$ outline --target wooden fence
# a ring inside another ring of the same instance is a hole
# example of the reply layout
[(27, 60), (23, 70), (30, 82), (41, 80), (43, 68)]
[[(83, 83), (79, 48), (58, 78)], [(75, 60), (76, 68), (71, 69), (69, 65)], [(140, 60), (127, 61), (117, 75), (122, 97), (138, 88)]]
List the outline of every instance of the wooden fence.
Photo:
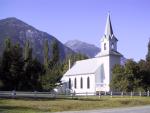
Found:
[(149, 91), (145, 92), (101, 92), (93, 93), (95, 92), (91, 93), (93, 92), (76, 93), (75, 92), (66, 94), (58, 94), (55, 92), (38, 92), (36, 91), (32, 92), (28, 92), (12, 91), (0, 91), (0, 98), (69, 98), (80, 97), (78, 96), (83, 97), (88, 97), (93, 96), (98, 97), (100, 98), (105, 96), (113, 98), (111, 97), (122, 97), (131, 96), (129, 97), (137, 96), (141, 97), (142, 96), (148, 97), (150, 96), (150, 92)]

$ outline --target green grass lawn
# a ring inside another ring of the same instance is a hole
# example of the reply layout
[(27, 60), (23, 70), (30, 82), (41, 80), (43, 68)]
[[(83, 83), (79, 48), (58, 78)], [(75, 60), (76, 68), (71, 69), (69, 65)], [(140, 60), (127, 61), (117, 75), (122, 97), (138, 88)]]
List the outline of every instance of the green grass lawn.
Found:
[(124, 98), (118, 97), (112, 97), (114, 98), (107, 97), (103, 97), (99, 99), (98, 97), (91, 97), (89, 98), (82, 97), (78, 98), (73, 99), (75, 100), (69, 99), (0, 99), (0, 112), (7, 113), (39, 113), (50, 112), (63, 111), (78, 110), (97, 109), (105, 108), (124, 107), (133, 106), (146, 105), (150, 105), (150, 97), (132, 97), (134, 98), (126, 97), (122, 97)]

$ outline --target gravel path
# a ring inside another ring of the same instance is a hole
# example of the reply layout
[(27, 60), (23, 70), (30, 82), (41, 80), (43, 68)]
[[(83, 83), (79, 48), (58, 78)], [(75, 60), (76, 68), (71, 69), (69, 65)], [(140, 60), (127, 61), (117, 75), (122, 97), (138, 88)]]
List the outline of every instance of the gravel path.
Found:
[(80, 111), (76, 111), (62, 112), (54, 112), (57, 113), (150, 113), (150, 104), (149, 106), (145, 106), (135, 107), (121, 108), (106, 109), (96, 110), (90, 110)]

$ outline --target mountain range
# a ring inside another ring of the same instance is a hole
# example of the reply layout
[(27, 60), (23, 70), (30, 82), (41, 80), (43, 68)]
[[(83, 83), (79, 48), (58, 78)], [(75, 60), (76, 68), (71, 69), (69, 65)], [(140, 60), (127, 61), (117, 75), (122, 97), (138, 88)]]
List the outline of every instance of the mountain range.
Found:
[(100, 48), (96, 47), (95, 45), (89, 44), (88, 43), (77, 40), (71, 40), (67, 42), (66, 41), (65, 45), (70, 48), (77, 53), (83, 54), (84, 55), (90, 58), (94, 57), (99, 51), (100, 53)]
[[(10, 38), (13, 43), (19, 43), (23, 48), (25, 45), (25, 43), (28, 39), (29, 41), (33, 51), (33, 57), (35, 57), (42, 62), (43, 62), (44, 52), (43, 47), (44, 49), (44, 41), (47, 40), (48, 40), (49, 48), (49, 58), (51, 58), (52, 54), (52, 45), (53, 41), (56, 41), (58, 43), (60, 54), (60, 59), (62, 59), (63, 60), (67, 55), (72, 54), (79, 53), (85, 55), (90, 58), (94, 57), (99, 51), (100, 53), (100, 48), (96, 47), (95, 45), (89, 44), (88, 43), (77, 40), (71, 40), (65, 43), (66, 44), (61, 43), (58, 39), (51, 35), (45, 32), (41, 31), (26, 23), (14, 17), (10, 17), (12, 18), (8, 18), (0, 20), (0, 56), (2, 55), (4, 48), (4, 42), (6, 38)], [(125, 61), (124, 57), (121, 61)]]
[(49, 48), (49, 57), (51, 57), (52, 50), (51, 47), (53, 41), (56, 41), (58, 43), (60, 54), (60, 58), (63, 59), (69, 54), (73, 54), (76, 53), (69, 48), (64, 45), (58, 40), (53, 36), (45, 32), (39, 30), (16, 18), (12, 17), (10, 18), (8, 18), (0, 20), (0, 54), (1, 56), (4, 49), (4, 41), (6, 38), (10, 38), (13, 43), (19, 43), (23, 48), (27, 39), (28, 40), (29, 40), (31, 46), (33, 50), (33, 57), (35, 57), (41, 61), (43, 62), (43, 55), (44, 57), (43, 48), (44, 44), (43, 46), (45, 40), (48, 40)]

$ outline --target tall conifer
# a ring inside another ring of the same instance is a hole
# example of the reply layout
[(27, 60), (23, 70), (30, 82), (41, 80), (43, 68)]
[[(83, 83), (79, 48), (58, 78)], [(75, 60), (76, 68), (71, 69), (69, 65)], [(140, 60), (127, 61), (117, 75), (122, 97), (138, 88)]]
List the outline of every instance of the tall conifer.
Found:
[(45, 68), (48, 68), (48, 55), (49, 51), (48, 40), (45, 40), (44, 45), (44, 64)]
[(149, 39), (148, 48), (148, 52), (146, 56), (146, 60), (149, 61), (150, 61), (150, 41)]
[(26, 40), (25, 44), (24, 53), (24, 59), (26, 62), (30, 60), (32, 60), (32, 47), (31, 49), (29, 40)]

